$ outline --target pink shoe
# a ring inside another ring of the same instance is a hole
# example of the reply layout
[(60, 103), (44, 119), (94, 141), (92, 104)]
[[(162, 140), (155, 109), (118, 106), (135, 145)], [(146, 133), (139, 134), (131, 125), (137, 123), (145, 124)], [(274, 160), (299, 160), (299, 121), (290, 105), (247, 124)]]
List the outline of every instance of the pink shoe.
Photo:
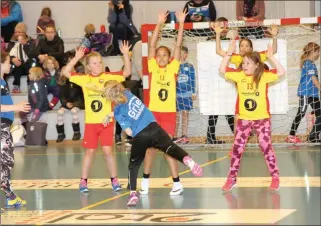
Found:
[(225, 184), (222, 188), (222, 189), (224, 192), (228, 192), (232, 190), (236, 185), (236, 178), (227, 178), (227, 180)]
[(279, 182), (279, 177), (272, 177), (272, 181), (270, 185), (270, 188), (268, 189), (276, 191), (279, 190), (279, 184), (280, 180)]
[(136, 206), (138, 202), (138, 198), (136, 192), (131, 192), (131, 193), (128, 199), (127, 206)]
[(191, 170), (193, 175), (196, 176), (202, 176), (202, 168), (192, 160), (189, 156), (185, 156), (183, 160), (183, 163), (188, 166)]
[(302, 141), (296, 136), (290, 135), (284, 140), (288, 143), (302, 143)]
[(189, 142), (189, 140), (187, 136), (183, 136), (179, 139), (181, 139), (180, 142), (182, 144), (188, 144)]

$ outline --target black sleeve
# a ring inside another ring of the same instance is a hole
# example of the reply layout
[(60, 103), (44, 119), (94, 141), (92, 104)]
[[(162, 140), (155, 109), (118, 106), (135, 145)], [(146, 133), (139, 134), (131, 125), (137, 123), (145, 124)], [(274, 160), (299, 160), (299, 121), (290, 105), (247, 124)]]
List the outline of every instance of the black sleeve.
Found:
[(31, 59), (37, 57), (34, 54), (36, 47), (36, 45), (35, 40), (31, 39), (25, 46), (24, 44), (24, 51), (30, 60)]
[(42, 53), (41, 50), (42, 52), (42, 48), (44, 40), (42, 39), (41, 39), (36, 47), (33, 52), (34, 57), (38, 60), (38, 56)]
[(55, 57), (55, 59), (59, 61), (63, 59), (64, 53), (64, 44), (63, 40), (60, 39), (58, 47), (58, 50), (55, 52), (48, 52), (48, 55)]
[[(186, 15), (185, 22), (191, 22), (190, 16), (191, 17), (189, 14)], [(188, 6), (189, 2), (187, 2), (184, 7), (183, 12), (186, 10), (187, 13), (188, 13)]]
[(68, 101), (67, 102), (67, 98), (66, 94), (68, 94), (68, 85), (69, 87), (68, 83), (63, 86), (60, 86), (59, 97), (61, 104), (63, 105), (61, 106), (68, 109), (66, 105)]
[(13, 47), (14, 47), (15, 43), (10, 41), (8, 44), (6, 51), (8, 54), (10, 52)]
[(38, 90), (39, 88), (38, 94), (38, 98), (40, 99), (38, 99), (36, 104), (36, 108), (40, 110), (43, 108), (41, 107), (45, 105), (44, 103), (48, 101), (47, 99), (47, 95), (45, 95), (47, 92), (46, 83), (46, 79), (42, 79), (37, 82), (38, 84)]
[(212, 0), (210, 0), (209, 8), (210, 16), (211, 21), (216, 21), (216, 9), (214, 4)]

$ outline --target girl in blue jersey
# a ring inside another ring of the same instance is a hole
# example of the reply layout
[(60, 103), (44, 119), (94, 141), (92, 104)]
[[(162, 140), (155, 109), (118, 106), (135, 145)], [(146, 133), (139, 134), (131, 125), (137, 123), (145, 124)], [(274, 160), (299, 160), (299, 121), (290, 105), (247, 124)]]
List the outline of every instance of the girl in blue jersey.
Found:
[[(29, 112), (31, 108), (29, 104), (25, 101), (18, 104), (14, 105), (8, 86), (8, 85), (3, 78), (3, 74), (9, 74), (10, 70), (10, 58), (8, 54), (4, 52), (1, 52), (1, 77), (0, 81), (1, 89), (1, 145), (1, 174), (1, 189), (4, 190), (6, 198), (5, 207), (10, 208), (19, 207), (26, 204), (26, 201), (17, 196), (13, 191), (11, 186), (10, 179), (11, 171), (14, 165), (14, 149), (13, 140), (10, 132), (10, 128), (12, 123), (14, 119), (14, 112), (22, 111), (23, 112)], [(3, 211), (1, 208), (1, 212)]]
[(169, 136), (157, 123), (153, 115), (140, 100), (129, 91), (124, 88), (118, 81), (107, 81), (102, 95), (108, 100), (115, 103), (114, 112), (107, 116), (103, 123), (109, 122), (110, 117), (114, 117), (118, 122), (127, 135), (133, 137), (132, 144), (131, 154), (129, 162), (129, 184), (130, 194), (127, 205), (132, 206), (136, 205), (138, 201), (136, 190), (137, 182), (137, 176), (140, 166), (144, 159), (145, 155), (147, 149), (153, 147), (160, 150), (189, 167), (195, 176), (202, 176), (202, 168), (192, 160), (188, 153), (176, 145)]
[(302, 118), (304, 117), (308, 107), (310, 105), (313, 110), (314, 110), (316, 119), (314, 126), (308, 137), (308, 142), (321, 142), (320, 134), (321, 132), (321, 116), (320, 93), (321, 88), (319, 80), (317, 68), (314, 62), (319, 59), (320, 53), (320, 46), (314, 42), (310, 42), (305, 46), (303, 50), (303, 54), (301, 57), (301, 64), (300, 66), (302, 71), (301, 76), (300, 83), (298, 89), (299, 102), (299, 106), (297, 114), (292, 124), (290, 134), (286, 139), (287, 142), (292, 143), (301, 143), (301, 141), (297, 136), (296, 138), (296, 133)]

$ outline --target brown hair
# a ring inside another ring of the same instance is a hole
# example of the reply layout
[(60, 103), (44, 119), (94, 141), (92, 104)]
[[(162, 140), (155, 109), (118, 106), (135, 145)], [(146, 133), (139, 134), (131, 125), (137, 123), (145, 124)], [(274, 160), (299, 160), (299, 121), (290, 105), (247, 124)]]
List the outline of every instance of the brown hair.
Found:
[(7, 59), (9, 55), (7, 52), (1, 51), (1, 63), (5, 63), (5, 62)]
[(43, 8), (41, 12), (41, 16), (47, 16), (51, 18), (52, 15), (51, 10), (49, 7), (44, 7), (46, 8)]
[(260, 81), (264, 71), (264, 63), (261, 62), (260, 55), (258, 52), (248, 52), (250, 53), (245, 53), (243, 57), (243, 62), (246, 57), (252, 61), (258, 66), (255, 71), (254, 74), (253, 82), (256, 84), (256, 88), (258, 88), (259, 84)]
[(320, 46), (317, 44), (313, 42), (309, 42), (304, 48), (303, 50), (303, 54), (301, 55), (300, 62), (300, 68), (302, 68), (304, 63), (304, 62), (311, 53), (316, 51), (320, 50)]
[(116, 102), (116, 104), (122, 104), (127, 102), (127, 99), (125, 95), (124, 94), (125, 88), (122, 84), (115, 80), (108, 80), (104, 85), (104, 89), (101, 91), (103, 92), (102, 95), (104, 97), (108, 100), (112, 102)]
[(92, 52), (86, 55), (85, 62), (85, 73), (87, 74), (91, 73), (89, 69), (88, 70), (88, 65), (90, 61), (90, 59), (94, 57), (98, 57), (101, 60), (102, 64), (101, 68), (101, 72), (103, 72), (103, 60), (101, 54), (97, 52), (93, 51)]
[(54, 25), (52, 24), (48, 24), (50, 25), (46, 26), (45, 31), (49, 28), (55, 29), (54, 30), (56, 33), (56, 29)]
[(253, 45), (252, 41), (248, 38), (242, 38), (239, 43), (239, 47), (240, 47), (242, 42), (245, 41), (247, 41), (252, 49), (253, 49)]
[(156, 49), (155, 53), (157, 54), (157, 52), (161, 49), (165, 49), (168, 53), (170, 58), (171, 54), (171, 52), (169, 48), (165, 46), (160, 46)]
[(84, 29), (86, 35), (87, 34), (94, 34), (95, 32), (95, 26), (92, 24), (87, 24)]
[(54, 66), (54, 67), (56, 70), (59, 69), (59, 64), (57, 60), (52, 56), (48, 56), (46, 60), (44, 61), (43, 66), (44, 69), (48, 69), (47, 66), (49, 60), (51, 60), (53, 62)]
[(41, 67), (32, 67), (29, 71), (29, 79), (35, 81), (40, 80), (43, 76), (43, 71)]

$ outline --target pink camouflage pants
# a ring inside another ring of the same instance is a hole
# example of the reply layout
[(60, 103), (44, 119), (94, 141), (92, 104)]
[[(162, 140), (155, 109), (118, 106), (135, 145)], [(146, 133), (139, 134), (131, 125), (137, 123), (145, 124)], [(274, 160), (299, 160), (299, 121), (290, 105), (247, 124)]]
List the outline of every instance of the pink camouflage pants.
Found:
[(264, 155), (267, 166), (271, 176), (274, 177), (279, 177), (279, 171), (277, 165), (276, 156), (273, 149), (272, 145), (271, 136), (271, 124), (270, 119), (256, 120), (244, 120), (240, 119), (237, 121), (237, 125), (235, 139), (233, 146), (230, 167), (228, 177), (231, 178), (236, 178), (240, 167), (240, 163), (242, 155), (244, 151), (247, 140), (252, 130), (255, 129), (258, 136), (260, 148)]

